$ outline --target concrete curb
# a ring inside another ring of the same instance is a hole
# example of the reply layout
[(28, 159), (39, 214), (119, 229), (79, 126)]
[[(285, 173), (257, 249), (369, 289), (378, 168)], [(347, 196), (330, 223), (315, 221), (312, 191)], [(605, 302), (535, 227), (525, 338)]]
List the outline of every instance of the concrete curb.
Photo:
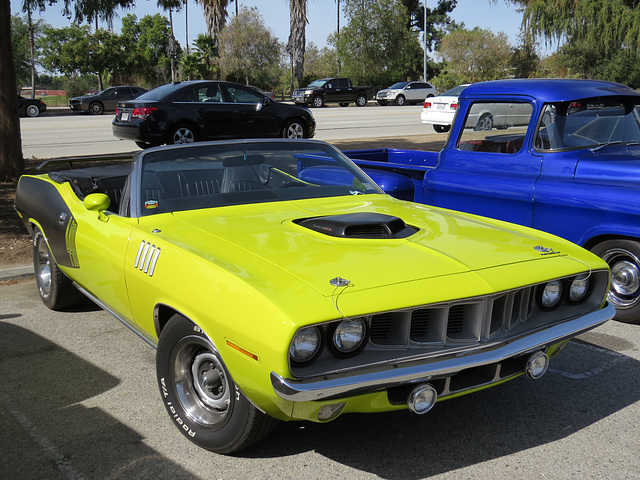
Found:
[(0, 282), (7, 281), (11, 281), (22, 280), (34, 277), (34, 270), (33, 266), (20, 266), (18, 267), (9, 268), (5, 269), (0, 269)]

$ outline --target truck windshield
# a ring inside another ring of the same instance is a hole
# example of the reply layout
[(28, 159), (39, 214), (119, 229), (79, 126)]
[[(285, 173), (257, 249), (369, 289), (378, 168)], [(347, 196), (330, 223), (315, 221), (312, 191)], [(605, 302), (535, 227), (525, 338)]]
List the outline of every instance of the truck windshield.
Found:
[(538, 150), (557, 151), (587, 148), (595, 148), (615, 143), (627, 144), (640, 142), (640, 118), (637, 104), (626, 100), (608, 99), (585, 99), (585, 100), (548, 104), (544, 106), (534, 141), (534, 147)]

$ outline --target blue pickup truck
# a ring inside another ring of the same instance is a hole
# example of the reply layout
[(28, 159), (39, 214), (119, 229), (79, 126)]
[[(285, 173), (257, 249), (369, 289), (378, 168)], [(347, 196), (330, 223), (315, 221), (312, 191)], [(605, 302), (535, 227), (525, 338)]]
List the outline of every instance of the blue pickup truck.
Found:
[(399, 198), (500, 219), (549, 232), (574, 242), (602, 257), (611, 267), (613, 278), (608, 300), (617, 307), (617, 320), (640, 324), (640, 93), (623, 85), (602, 81), (551, 79), (514, 79), (479, 83), (467, 87), (460, 96), (458, 110), (444, 148), (439, 152), (386, 149), (349, 151), (344, 152), (364, 169), (385, 191)]

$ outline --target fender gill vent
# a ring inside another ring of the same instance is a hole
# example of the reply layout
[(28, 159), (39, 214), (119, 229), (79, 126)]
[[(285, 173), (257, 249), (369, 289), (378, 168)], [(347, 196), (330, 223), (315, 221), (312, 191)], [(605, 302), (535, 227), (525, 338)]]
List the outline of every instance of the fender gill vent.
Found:
[(417, 228), (406, 225), (402, 219), (393, 216), (377, 213), (358, 213), (301, 219), (293, 222), (311, 230), (331, 236), (349, 238), (366, 238), (370, 239), (379, 238), (405, 238), (417, 232)]

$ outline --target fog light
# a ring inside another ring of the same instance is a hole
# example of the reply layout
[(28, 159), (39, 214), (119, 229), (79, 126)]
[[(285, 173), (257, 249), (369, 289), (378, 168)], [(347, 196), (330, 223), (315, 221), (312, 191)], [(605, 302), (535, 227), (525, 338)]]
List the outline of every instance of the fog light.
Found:
[(340, 404), (323, 405), (319, 410), (317, 416), (318, 420), (322, 421), (326, 421), (331, 420), (337, 417), (342, 411), (346, 405), (346, 403), (338, 403)]
[(531, 355), (528, 360), (526, 366), (525, 371), (528, 377), (534, 379), (538, 379), (543, 376), (546, 372), (548, 368), (549, 364), (549, 357), (543, 352), (539, 351)]
[(434, 387), (429, 384), (424, 384), (415, 388), (408, 397), (408, 407), (411, 412), (418, 414), (425, 414), (434, 406), (437, 400), (437, 393)]

